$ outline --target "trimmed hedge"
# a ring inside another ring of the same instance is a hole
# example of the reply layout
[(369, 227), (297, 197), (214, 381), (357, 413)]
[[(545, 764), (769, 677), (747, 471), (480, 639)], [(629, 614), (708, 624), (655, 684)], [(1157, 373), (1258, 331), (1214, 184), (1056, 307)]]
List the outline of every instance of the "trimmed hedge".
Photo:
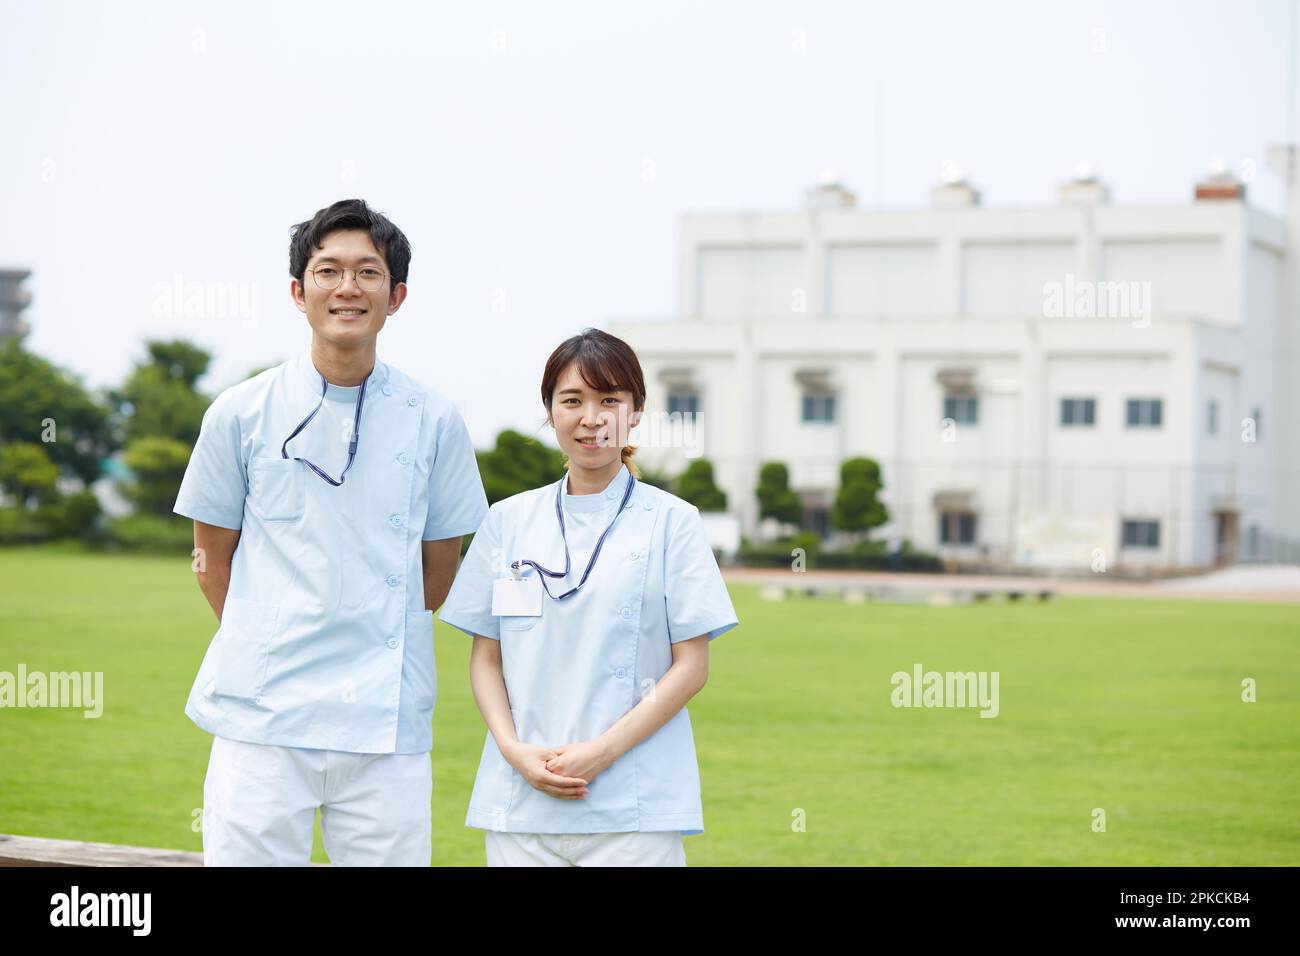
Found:
[(146, 553), (189, 554), (194, 550), (193, 523), (189, 519), (166, 518), (150, 515), (135, 514), (112, 519), (107, 523), (105, 545), (108, 549)]
[[(852, 550), (824, 550), (820, 538), (813, 533), (803, 533), (791, 538), (754, 547), (745, 542), (737, 556), (739, 565), (755, 567), (789, 567), (794, 559), (792, 550), (802, 547), (805, 551), (806, 570), (894, 570), (884, 542), (870, 541), (859, 542)], [(910, 542), (904, 542), (899, 559), (899, 570), (911, 572), (938, 572), (943, 570), (941, 560), (936, 555), (911, 549)]]

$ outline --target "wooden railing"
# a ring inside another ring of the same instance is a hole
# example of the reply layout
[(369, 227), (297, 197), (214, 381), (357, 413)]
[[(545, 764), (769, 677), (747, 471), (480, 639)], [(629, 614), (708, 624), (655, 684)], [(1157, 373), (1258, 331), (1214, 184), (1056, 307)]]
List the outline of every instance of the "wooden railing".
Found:
[(0, 834), (0, 866), (135, 867), (180, 866), (204, 866), (202, 853), (173, 850)]

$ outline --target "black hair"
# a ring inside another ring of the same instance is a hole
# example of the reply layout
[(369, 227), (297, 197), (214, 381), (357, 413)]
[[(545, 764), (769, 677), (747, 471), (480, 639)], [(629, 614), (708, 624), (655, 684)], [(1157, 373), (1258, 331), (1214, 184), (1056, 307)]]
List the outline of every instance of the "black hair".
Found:
[[(634, 411), (641, 411), (645, 408), (646, 396), (643, 372), (634, 350), (624, 340), (598, 329), (588, 328), (560, 344), (548, 359), (543, 373), (541, 396), (550, 422), (552, 400), (561, 375), (575, 362), (578, 373), (588, 386), (601, 392), (631, 391)], [(641, 476), (631, 459), (636, 449), (630, 444), (622, 449), (622, 460), (636, 478)]]
[(373, 210), (361, 198), (337, 201), (326, 208), (317, 211), (311, 219), (296, 225), (290, 230), (290, 274), (301, 284), (304, 280), (306, 266), (314, 250), (320, 249), (326, 236), (336, 231), (354, 229), (367, 231), (377, 250), (383, 255), (392, 278), (392, 285), (406, 282), (411, 258), (411, 245), (402, 231), (382, 214)]

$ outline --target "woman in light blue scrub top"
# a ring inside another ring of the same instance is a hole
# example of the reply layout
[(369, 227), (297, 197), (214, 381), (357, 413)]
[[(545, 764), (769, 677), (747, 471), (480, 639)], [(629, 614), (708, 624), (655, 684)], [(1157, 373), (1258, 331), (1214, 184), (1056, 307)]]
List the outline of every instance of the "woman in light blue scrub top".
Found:
[(440, 614), (444, 621), (474, 636), (470, 681), (488, 731), (465, 824), (485, 830), (489, 865), (685, 865), (681, 836), (704, 832), (698, 767), (686, 703), (706, 684), (709, 642), (739, 623), (695, 506), (637, 479), (626, 439), (645, 408), (644, 378), (636, 355), (626, 343), (596, 329), (564, 341), (546, 363), (541, 398), (569, 467), (561, 480), (493, 504), (474, 538)]

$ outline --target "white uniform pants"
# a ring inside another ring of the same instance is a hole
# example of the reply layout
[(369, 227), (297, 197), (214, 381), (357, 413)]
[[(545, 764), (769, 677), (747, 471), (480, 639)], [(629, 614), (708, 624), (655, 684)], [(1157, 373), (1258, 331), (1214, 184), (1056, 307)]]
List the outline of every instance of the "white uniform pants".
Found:
[(206, 866), (257, 866), (308, 865), (313, 844), (315, 811), (320, 807), (322, 838), (331, 863), (340, 866), (429, 866), (431, 851), (431, 754), (368, 754), (262, 745), (214, 737), (213, 742), (204, 788), (203, 845)]
[(686, 863), (682, 836), (678, 831), (639, 831), (587, 834), (546, 834), (485, 831), (487, 866), (631, 866), (684, 867)]

